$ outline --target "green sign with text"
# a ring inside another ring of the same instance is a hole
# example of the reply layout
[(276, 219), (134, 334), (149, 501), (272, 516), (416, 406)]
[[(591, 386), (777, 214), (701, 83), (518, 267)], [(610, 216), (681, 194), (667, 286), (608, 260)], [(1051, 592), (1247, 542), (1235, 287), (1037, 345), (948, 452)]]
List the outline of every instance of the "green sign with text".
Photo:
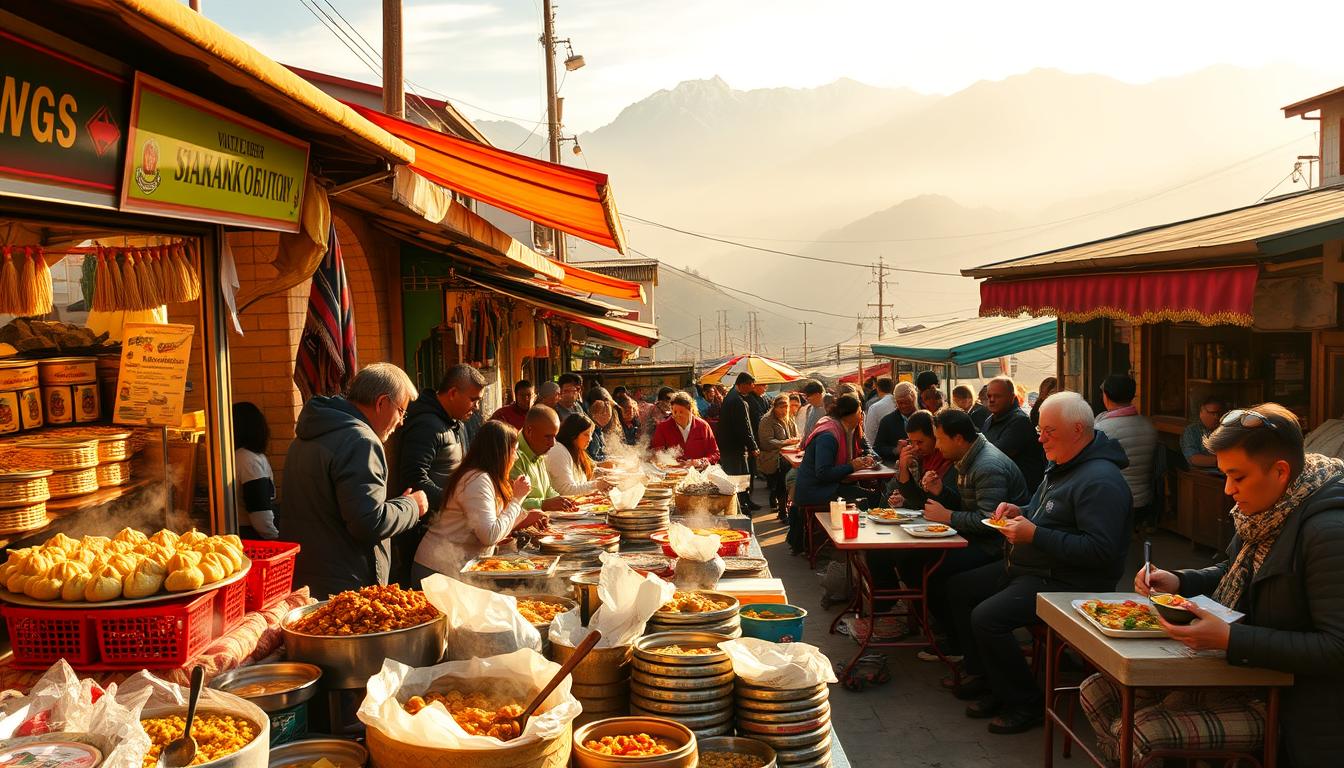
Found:
[(138, 72), (131, 110), (129, 147), (122, 182), (122, 210), (297, 233), (308, 161), (309, 145), (234, 112), (228, 111), (151, 77)]

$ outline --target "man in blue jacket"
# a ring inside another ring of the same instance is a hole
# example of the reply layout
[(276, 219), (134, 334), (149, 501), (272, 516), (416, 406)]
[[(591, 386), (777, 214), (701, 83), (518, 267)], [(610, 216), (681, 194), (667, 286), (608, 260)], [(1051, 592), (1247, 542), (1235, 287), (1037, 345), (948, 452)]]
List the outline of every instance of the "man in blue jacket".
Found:
[(999, 530), (1006, 540), (1005, 563), (994, 563), (954, 576), (948, 584), (955, 633), (965, 653), (965, 675), (955, 692), (958, 698), (975, 701), (965, 711), (969, 718), (992, 718), (988, 731), (1000, 734), (1020, 733), (1039, 725), (1043, 719), (1043, 696), (1012, 632), (1037, 622), (1034, 596), (1041, 592), (1105, 592), (1114, 590), (1123, 569), (1132, 517), (1131, 492), (1121, 472), (1128, 462), (1121, 445), (1095, 430), (1092, 409), (1078, 393), (1058, 392), (1047, 399), (1040, 412), (1041, 442), (1049, 462), (1043, 481), (1026, 507), (1001, 502), (991, 518), (1004, 524)]

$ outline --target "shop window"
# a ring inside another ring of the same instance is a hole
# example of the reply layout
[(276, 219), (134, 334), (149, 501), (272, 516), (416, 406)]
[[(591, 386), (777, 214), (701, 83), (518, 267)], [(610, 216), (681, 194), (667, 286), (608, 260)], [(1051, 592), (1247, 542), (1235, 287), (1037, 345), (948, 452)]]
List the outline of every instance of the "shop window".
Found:
[(1310, 365), (1311, 337), (1309, 333), (1267, 333), (1239, 327), (1160, 324), (1154, 327), (1148, 363), (1151, 367), (1148, 378), (1153, 395), (1149, 407), (1153, 415), (1188, 421), (1194, 419), (1202, 401), (1211, 395), (1220, 398), (1230, 407), (1244, 407), (1271, 400), (1286, 406), (1306, 419), (1310, 410)]

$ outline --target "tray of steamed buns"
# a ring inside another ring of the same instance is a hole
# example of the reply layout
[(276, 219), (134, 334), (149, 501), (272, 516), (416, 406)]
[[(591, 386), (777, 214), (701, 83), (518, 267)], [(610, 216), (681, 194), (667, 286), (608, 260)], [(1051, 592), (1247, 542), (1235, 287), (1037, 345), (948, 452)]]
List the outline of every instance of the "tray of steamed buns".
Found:
[(80, 609), (133, 605), (185, 597), (224, 587), (245, 578), (251, 564), (237, 535), (210, 536), (194, 529), (180, 535), (164, 529), (150, 536), (127, 527), (112, 537), (87, 536), (77, 539), (58, 533), (43, 544), (9, 551), (7, 561), (0, 565), (0, 600), (17, 605)]

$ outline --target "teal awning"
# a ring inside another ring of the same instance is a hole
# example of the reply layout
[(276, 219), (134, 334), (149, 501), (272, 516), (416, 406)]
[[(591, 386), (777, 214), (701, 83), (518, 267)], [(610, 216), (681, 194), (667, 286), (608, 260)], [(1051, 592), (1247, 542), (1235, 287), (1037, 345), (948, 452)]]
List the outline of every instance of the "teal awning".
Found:
[(1055, 345), (1057, 338), (1057, 325), (1054, 318), (1018, 318), (979, 317), (950, 323), (940, 326), (906, 333), (871, 346), (872, 353), (876, 356), (930, 363), (967, 365), (989, 359), (1006, 356), (1049, 345)]

